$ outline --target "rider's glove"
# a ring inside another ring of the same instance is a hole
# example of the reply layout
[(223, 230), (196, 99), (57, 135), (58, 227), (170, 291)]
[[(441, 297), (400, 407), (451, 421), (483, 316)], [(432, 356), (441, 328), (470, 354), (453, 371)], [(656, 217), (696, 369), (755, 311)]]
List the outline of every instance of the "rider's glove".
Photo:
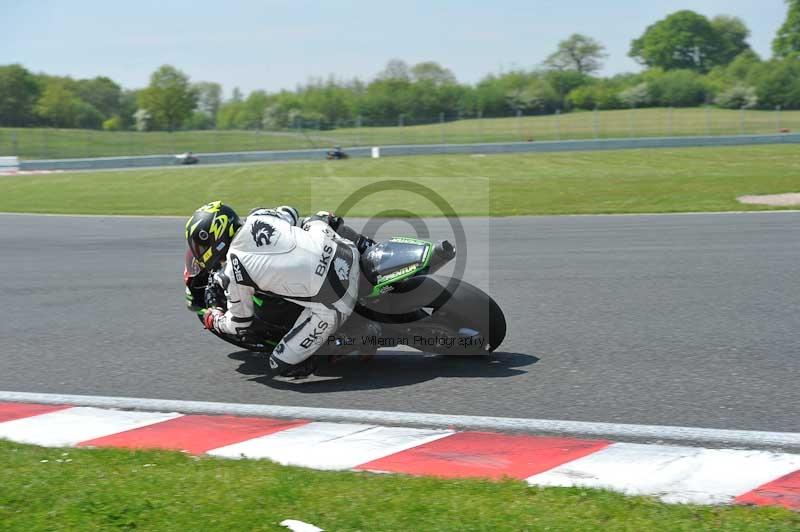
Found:
[(225, 293), (223, 288), (217, 284), (209, 284), (206, 288), (204, 295), (205, 308), (218, 307), (222, 307), (221, 303), (226, 301)]
[(203, 322), (206, 329), (211, 330), (217, 330), (216, 323), (217, 325), (217, 320), (223, 317), (225, 313), (221, 309), (217, 308), (209, 308), (205, 310), (203, 317)]
[(314, 215), (310, 216), (303, 219), (301, 225), (302, 228), (307, 230), (308, 224), (313, 221), (323, 221), (336, 232), (343, 223), (343, 219), (333, 213), (326, 211), (319, 211)]
[(222, 307), (224, 308), (226, 300), (225, 290), (226, 290), (230, 283), (229, 279), (221, 270), (213, 273), (210, 277), (204, 295), (205, 308), (218, 307)]

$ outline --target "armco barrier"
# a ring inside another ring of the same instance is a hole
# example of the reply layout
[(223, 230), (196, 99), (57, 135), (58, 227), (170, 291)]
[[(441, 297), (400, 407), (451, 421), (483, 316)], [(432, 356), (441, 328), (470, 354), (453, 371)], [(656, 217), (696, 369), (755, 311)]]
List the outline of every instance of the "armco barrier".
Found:
[(0, 157), (0, 172), (15, 172), (19, 170), (20, 162), (18, 158), (14, 156), (12, 157)]
[[(495, 143), (381, 146), (380, 153), (381, 157), (442, 154), (482, 154), (606, 150), (648, 148), (665, 148), (800, 143), (800, 134), (789, 134), (720, 136), (708, 137), (661, 137), (641, 138)], [(176, 165), (174, 155), (144, 156), (20, 161), (20, 170), (62, 170), (111, 169)], [(308, 160), (325, 159), (326, 149), (309, 149), (303, 150), (237, 152), (197, 154), (202, 164), (217, 164), (270, 161)], [(345, 150), (352, 157), (372, 157), (372, 147), (353, 147)]]

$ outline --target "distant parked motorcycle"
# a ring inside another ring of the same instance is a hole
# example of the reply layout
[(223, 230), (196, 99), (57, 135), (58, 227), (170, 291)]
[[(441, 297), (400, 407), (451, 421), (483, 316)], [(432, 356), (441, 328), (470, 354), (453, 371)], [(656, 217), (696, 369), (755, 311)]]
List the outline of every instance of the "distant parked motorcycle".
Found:
[(198, 157), (191, 152), (184, 153), (175, 155), (176, 164), (185, 165), (190, 165), (197, 164), (199, 161)]

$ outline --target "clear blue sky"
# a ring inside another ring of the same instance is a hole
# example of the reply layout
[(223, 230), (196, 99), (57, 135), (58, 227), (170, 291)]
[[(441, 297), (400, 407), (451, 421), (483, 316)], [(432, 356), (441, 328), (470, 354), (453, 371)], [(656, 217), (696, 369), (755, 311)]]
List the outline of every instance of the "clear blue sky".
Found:
[(678, 9), (692, 9), (706, 15), (729, 14), (741, 17), (751, 30), (750, 44), (763, 57), (770, 56), (770, 43), (787, 12), (783, 0), (669, 0), (654, 2), (635, 0), (498, 0), (479, 2), (459, 0), (330, 1), (326, 2), (255, 0), (138, 0), (125, 2), (109, 0), (0, 0), (0, 17), (3, 29), (0, 64), (18, 62), (35, 71), (78, 77), (110, 76), (127, 88), (143, 87), (154, 69), (166, 62), (182, 69), (194, 79), (222, 82), (228, 95), (235, 85), (245, 90), (292, 88), (312, 77), (370, 78), (381, 69), (388, 59), (396, 57), (411, 62), (433, 59), (452, 69), (460, 81), (475, 82), (488, 72), (537, 66), (554, 49), (558, 41), (575, 32), (588, 34), (605, 44), (609, 54), (603, 74), (640, 70), (640, 66), (627, 56), (630, 40), (640, 35), (647, 25)]

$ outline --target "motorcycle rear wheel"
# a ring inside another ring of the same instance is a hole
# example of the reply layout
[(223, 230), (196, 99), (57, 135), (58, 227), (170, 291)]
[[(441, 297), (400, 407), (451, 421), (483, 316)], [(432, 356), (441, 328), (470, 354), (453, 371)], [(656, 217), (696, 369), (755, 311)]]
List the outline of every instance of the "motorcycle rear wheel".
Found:
[(453, 345), (435, 345), (427, 351), (437, 354), (450, 355), (487, 355), (496, 350), (502, 343), (506, 335), (507, 325), (503, 311), (493, 298), (477, 287), (465, 281), (459, 281), (448, 299), (440, 307), (434, 307), (431, 316), (431, 323), (439, 324), (456, 333)]

